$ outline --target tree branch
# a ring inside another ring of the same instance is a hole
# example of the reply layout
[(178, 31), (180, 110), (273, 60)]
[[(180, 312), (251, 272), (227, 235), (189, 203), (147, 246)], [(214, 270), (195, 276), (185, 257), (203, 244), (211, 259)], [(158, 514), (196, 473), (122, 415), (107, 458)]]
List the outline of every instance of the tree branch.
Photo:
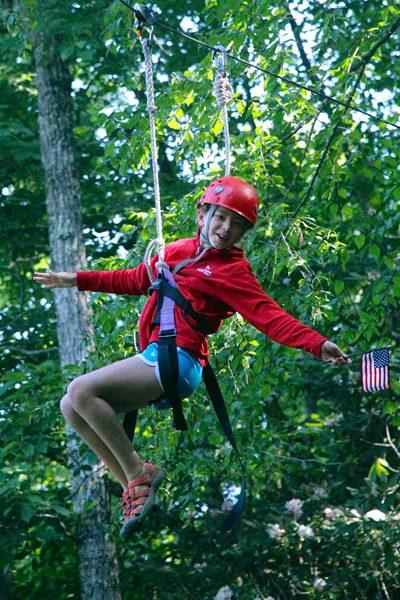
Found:
[(5, 346), (1, 345), (0, 347), (2, 351), (7, 350), (18, 353), (28, 356), (33, 356), (38, 355), (43, 353), (58, 352), (60, 348), (56, 347), (46, 348), (35, 350), (28, 350), (20, 348), (19, 349), (16, 345), (10, 346)]
[[(338, 129), (341, 124), (342, 119), (345, 115), (349, 107), (345, 107), (339, 120), (335, 126), (329, 138), (316, 170), (305, 195), (294, 212), (290, 219), (290, 223), (286, 227), (283, 233), (286, 234), (293, 221), (301, 209), (310, 197), (313, 187), (328, 153), (331, 145), (336, 135)], [(365, 69), (366, 63), (360, 71), (354, 84), (350, 92), (347, 104), (349, 104), (353, 98)]]
[[(348, 73), (352, 73), (366, 66), (379, 47), (385, 43), (396, 31), (400, 26), (400, 16), (387, 31), (382, 35), (368, 52), (363, 57), (355, 57), (358, 61), (357, 63), (353, 63)], [(288, 19), (292, 29), (300, 56), (305, 67), (311, 79), (315, 84), (315, 77), (311, 72), (312, 67), (303, 46), (299, 31), (300, 27), (295, 20), (289, 9), (288, 2), (286, 2), (286, 10), (288, 14)], [(309, 116), (305, 121), (286, 136), (281, 142), (284, 142), (291, 137), (311, 120), (314, 116)], [(317, 110), (322, 113), (328, 103), (328, 99), (324, 99)]]
[[(343, 117), (349, 109), (349, 106), (345, 107), (341, 116), (334, 128), (328, 140), (316, 170), (304, 197), (300, 202), (292, 215), (288, 220), (287, 224), (283, 231), (279, 235), (274, 242), (274, 245), (283, 240), (299, 212), (309, 199), (313, 188), (326, 157), (340, 125)], [(365, 69), (366, 65), (364, 65), (357, 77), (357, 78), (349, 94), (349, 99), (347, 103), (348, 105), (350, 103), (356, 91)], [(268, 272), (272, 258), (264, 269)]]
[(389, 429), (387, 424), (385, 424), (387, 438), (390, 446), (394, 451), (396, 455), (400, 458), (400, 453), (399, 451), (393, 442), (390, 435)]
[(360, 61), (357, 63), (352, 65), (349, 72), (353, 72), (366, 67), (367, 64), (373, 56), (379, 47), (385, 43), (395, 32), (400, 26), (400, 16), (393, 24), (377, 41), (368, 52), (362, 57), (354, 57)]
[(285, 6), (289, 21), (302, 62), (309, 76), (311, 81), (315, 84), (318, 80), (312, 72), (312, 66), (310, 62), (304, 49), (303, 43), (300, 34), (300, 25), (298, 25), (291, 12), (289, 6), (289, 2), (287, 1)]
[(319, 117), (320, 113), (317, 113), (312, 123), (309, 134), (304, 152), (294, 177), (291, 183), (286, 192), (285, 199), (284, 197), (283, 203), (285, 204), (289, 194), (299, 175), (302, 168), (303, 163), (307, 154), (311, 141), (313, 132), (314, 132), (315, 125)]

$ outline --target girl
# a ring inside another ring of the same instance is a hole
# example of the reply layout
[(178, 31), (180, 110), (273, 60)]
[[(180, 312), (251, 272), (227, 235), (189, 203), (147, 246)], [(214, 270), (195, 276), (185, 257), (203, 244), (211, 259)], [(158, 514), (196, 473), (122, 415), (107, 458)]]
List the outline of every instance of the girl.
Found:
[[(178, 307), (175, 311), (179, 368), (178, 394), (182, 399), (194, 392), (200, 381), (203, 367), (208, 361), (207, 334), (216, 333), (224, 319), (239, 311), (244, 319), (275, 341), (288, 346), (302, 349), (337, 366), (352, 362), (338, 346), (289, 315), (264, 293), (243, 255), (243, 251), (235, 246), (246, 231), (255, 225), (259, 203), (257, 194), (251, 185), (236, 177), (223, 177), (210, 184), (199, 201), (197, 216), (198, 232), (195, 238), (175, 241), (166, 247), (164, 259), (172, 271), (178, 269), (174, 277), (180, 291), (191, 303), (195, 312), (206, 318), (207, 333), (193, 329)], [(151, 329), (157, 306), (157, 294), (153, 293), (144, 308), (139, 325), (139, 336), (142, 353), (81, 376), (70, 383), (67, 393), (61, 401), (61, 409), (65, 419), (113, 473), (124, 489), (123, 495), (124, 523), (120, 534), (125, 540), (135, 532), (154, 504), (155, 495), (165, 475), (163, 469), (143, 461), (132, 446), (117, 415), (141, 408), (155, 401), (163, 392), (158, 366), (158, 325)], [(77, 286), (80, 291), (96, 291), (119, 294), (146, 295), (151, 284), (144, 262), (135, 269), (99, 272), (55, 273), (35, 273), (34, 279), (48, 289)], [(152, 267), (155, 277), (157, 257), (153, 257)]]

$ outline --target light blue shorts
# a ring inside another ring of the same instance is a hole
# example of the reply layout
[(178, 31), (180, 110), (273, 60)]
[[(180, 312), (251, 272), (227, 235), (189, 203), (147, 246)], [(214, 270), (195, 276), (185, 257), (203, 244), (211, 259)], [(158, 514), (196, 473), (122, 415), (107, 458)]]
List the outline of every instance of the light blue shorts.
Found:
[[(178, 357), (179, 373), (177, 389), (180, 399), (189, 397), (197, 388), (202, 378), (202, 367), (199, 361), (186, 351), (178, 347), (177, 350)], [(158, 342), (152, 342), (138, 357), (146, 364), (155, 367), (155, 373), (162, 389), (163, 389), (159, 370), (158, 359)], [(169, 404), (164, 408), (170, 408)]]

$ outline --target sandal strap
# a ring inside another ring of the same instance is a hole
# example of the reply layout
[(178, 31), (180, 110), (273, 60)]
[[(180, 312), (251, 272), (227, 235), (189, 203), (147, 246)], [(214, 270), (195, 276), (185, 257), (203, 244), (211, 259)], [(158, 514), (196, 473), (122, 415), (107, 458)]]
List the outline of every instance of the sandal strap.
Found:
[(143, 505), (147, 502), (147, 497), (142, 497), (138, 498), (132, 502), (132, 507), (137, 507)]
[(151, 476), (152, 474), (156, 475), (158, 471), (152, 464), (146, 461), (145, 464), (144, 468), (146, 469), (145, 473), (142, 474), (134, 480), (129, 482), (128, 485), (128, 489), (130, 490), (135, 487), (138, 486), (142, 485), (146, 483), (151, 483)]
[(142, 512), (143, 506), (141, 505), (137, 507), (132, 509), (132, 511), (130, 513), (130, 518), (132, 518), (132, 516), (140, 516), (141, 512)]
[(124, 491), (122, 495), (123, 499), (121, 505), (124, 511), (130, 508), (131, 497), (128, 491), (125, 492)]
[(134, 492), (132, 492), (131, 497), (132, 500), (144, 496), (148, 497), (151, 491), (151, 489), (150, 487), (146, 487)]
[(148, 473), (146, 473), (133, 481), (129, 482), (129, 488), (130, 490), (133, 486), (134, 487), (145, 484), (150, 482), (150, 479)]

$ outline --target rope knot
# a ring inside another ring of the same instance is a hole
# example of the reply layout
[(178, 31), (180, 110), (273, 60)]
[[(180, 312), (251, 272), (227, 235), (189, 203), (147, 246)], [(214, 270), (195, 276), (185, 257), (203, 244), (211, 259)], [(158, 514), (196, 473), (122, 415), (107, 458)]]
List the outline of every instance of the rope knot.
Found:
[(233, 95), (233, 89), (227, 78), (218, 73), (217, 72), (213, 84), (214, 92), (218, 106), (223, 107), (232, 99)]
[(155, 104), (154, 103), (147, 106), (146, 111), (150, 113), (150, 114), (154, 114), (157, 110), (157, 108)]
[(165, 269), (170, 270), (170, 268), (168, 264), (162, 261), (158, 261), (155, 265), (155, 266), (158, 270)]

